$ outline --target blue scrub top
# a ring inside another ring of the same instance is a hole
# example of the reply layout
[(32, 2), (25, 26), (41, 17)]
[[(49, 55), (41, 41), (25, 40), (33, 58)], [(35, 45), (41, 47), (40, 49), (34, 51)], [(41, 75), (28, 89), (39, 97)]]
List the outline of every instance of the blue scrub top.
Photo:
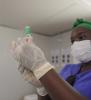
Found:
[[(91, 100), (91, 70), (83, 72), (77, 74), (76, 77), (75, 83), (74, 83), (73, 87), (83, 96), (87, 97), (87, 100)], [(80, 70), (80, 68), (81, 64), (69, 64), (67, 65), (60, 71), (59, 75), (64, 78), (65, 81), (69, 76), (74, 75)]]

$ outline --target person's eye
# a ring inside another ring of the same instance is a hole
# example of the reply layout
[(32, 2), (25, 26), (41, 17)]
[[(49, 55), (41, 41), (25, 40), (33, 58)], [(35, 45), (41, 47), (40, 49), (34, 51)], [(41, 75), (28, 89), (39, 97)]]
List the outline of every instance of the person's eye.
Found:
[(86, 39), (86, 35), (84, 34), (80, 36), (79, 36), (78, 40), (79, 38), (79, 41), (85, 40)]
[(81, 37), (80, 35), (79, 40), (83, 40), (84, 39), (82, 35)]

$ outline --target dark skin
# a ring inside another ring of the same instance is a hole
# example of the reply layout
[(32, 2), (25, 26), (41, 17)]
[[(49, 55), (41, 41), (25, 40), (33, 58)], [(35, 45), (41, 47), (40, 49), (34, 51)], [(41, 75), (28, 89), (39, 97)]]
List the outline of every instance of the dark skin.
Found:
[[(44, 86), (47, 90), (50, 97), (49, 99), (48, 95), (44, 97), (39, 96), (39, 100), (87, 100), (86, 97), (81, 96), (78, 92), (73, 89), (67, 82), (62, 79), (62, 77), (59, 77), (57, 73), (52, 69), (53, 70), (51, 70), (48, 72), (42, 77), (41, 78), (40, 80)], [(80, 27), (81, 28), (77, 28), (72, 31), (71, 38), (71, 42), (74, 43), (74, 41), (90, 40), (91, 40), (91, 30), (90, 30)], [(83, 72), (90, 70), (91, 70), (91, 61), (88, 62), (83, 64), (82, 65), (80, 71), (80, 73)], [(54, 80), (56, 81), (53, 81)]]

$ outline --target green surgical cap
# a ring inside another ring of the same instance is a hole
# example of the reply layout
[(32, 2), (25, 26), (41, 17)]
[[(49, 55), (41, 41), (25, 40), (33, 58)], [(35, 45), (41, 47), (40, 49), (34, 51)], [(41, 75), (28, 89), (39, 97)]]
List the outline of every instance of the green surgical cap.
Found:
[(73, 27), (74, 28), (72, 29), (81, 27), (91, 30), (91, 22), (86, 21), (82, 19), (78, 19), (74, 22)]

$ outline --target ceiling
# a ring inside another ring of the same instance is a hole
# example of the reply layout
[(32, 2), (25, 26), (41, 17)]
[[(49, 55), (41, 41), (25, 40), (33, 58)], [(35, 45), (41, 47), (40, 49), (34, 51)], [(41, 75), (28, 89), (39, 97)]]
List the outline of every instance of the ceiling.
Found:
[[(84, 1), (85, 0), (0, 0), (0, 25), (12, 28), (18, 29), (22, 30), (25, 25), (30, 25), (32, 29), (32, 32), (45, 35), (56, 35), (58, 33), (62, 33), (62, 32), (70, 30), (72, 26), (72, 24), (76, 18), (81, 18), (81, 17), (86, 19), (91, 20), (91, 5), (86, 4)], [(91, 0), (87, 0), (89, 1)]]

